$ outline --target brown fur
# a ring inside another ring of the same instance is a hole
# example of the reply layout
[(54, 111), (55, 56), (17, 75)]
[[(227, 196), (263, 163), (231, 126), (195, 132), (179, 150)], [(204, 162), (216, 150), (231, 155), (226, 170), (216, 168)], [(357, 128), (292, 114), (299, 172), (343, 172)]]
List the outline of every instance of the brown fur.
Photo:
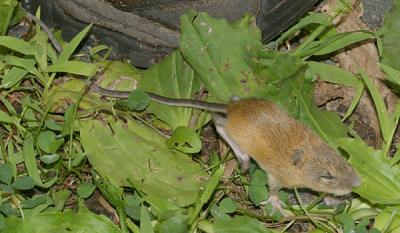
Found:
[(225, 128), (230, 137), (234, 141), (265, 170), (274, 177), (281, 186), (290, 188), (297, 187), (303, 187), (318, 191), (341, 195), (351, 192), (352, 188), (358, 186), (360, 182), (360, 178), (340, 155), (312, 131), (303, 124), (291, 117), (277, 106), (271, 102), (265, 100), (249, 99), (233, 101), (228, 105), (227, 121)]

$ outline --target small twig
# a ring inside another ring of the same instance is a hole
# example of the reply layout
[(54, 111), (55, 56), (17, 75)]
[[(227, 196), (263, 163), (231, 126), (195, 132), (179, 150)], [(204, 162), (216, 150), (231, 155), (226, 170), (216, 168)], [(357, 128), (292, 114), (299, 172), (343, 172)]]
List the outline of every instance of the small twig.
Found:
[(62, 48), (61, 46), (55, 38), (51, 30), (39, 19), (34, 15), (29, 12), (26, 12), (26, 17), (34, 21), (45, 31), (53, 45), (57, 52), (57, 53), (61, 53), (62, 52)]

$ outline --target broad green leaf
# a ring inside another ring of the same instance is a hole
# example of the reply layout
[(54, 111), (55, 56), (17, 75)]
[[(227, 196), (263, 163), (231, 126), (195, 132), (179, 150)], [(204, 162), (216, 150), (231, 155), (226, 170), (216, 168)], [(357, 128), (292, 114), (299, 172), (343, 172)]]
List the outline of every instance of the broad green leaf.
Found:
[(21, 177), (17, 177), (14, 182), (13, 185), (14, 188), (20, 190), (27, 190), (32, 189), (35, 185), (34, 180), (29, 176), (23, 176)]
[(64, 139), (62, 138), (58, 138), (56, 134), (52, 131), (44, 131), (40, 133), (37, 139), (37, 144), (41, 150), (42, 150), (46, 153), (53, 153), (57, 152), (58, 148), (64, 143)]
[(141, 200), (139, 196), (138, 196), (136, 192), (135, 195), (125, 195), (124, 200), (124, 208), (126, 212), (127, 215), (131, 218), (138, 221), (140, 220), (141, 201)]
[(219, 204), (219, 210), (224, 213), (234, 213), (236, 211), (237, 207), (236, 203), (230, 198), (228, 197), (226, 198), (224, 198)]
[(372, 81), (365, 73), (361, 72), (361, 76), (371, 95), (374, 102), (379, 121), (383, 139), (384, 139), (385, 143), (390, 143), (389, 139), (390, 135), (391, 127), (394, 127), (389, 120), (389, 117), (387, 109), (384, 101), (377, 88), (373, 83)]
[(136, 89), (137, 90), (133, 90), (129, 96), (128, 99), (121, 101), (118, 102), (118, 105), (122, 107), (127, 109), (129, 111), (141, 111), (145, 109), (150, 103), (150, 97), (144, 92), (142, 90)]
[(350, 231), (354, 230), (355, 224), (351, 216), (346, 213), (343, 213), (339, 215), (338, 214), (337, 218), (342, 225), (343, 229), (343, 232), (352, 232)]
[(249, 195), (250, 199), (256, 206), (260, 205), (261, 202), (267, 200), (268, 195), (269, 193), (267, 187), (267, 175), (264, 171), (260, 169), (256, 169), (252, 176), (250, 183), (249, 190)]
[[(84, 80), (76, 79), (72, 79), (58, 86), (53, 86), (48, 93), (48, 94), (43, 101), (43, 105), (46, 107), (51, 107), (50, 111), (63, 107), (72, 102), (76, 103), (80, 98), (84, 90), (86, 84)], [(87, 93), (81, 101), (79, 107), (84, 110), (95, 107), (112, 108), (113, 104), (108, 102), (100, 101), (99, 96), (94, 93)]]
[(271, 50), (261, 50), (258, 54), (258, 59), (253, 62), (252, 64), (254, 71), (257, 75), (261, 77), (265, 77), (266, 80), (270, 85), (282, 80), (299, 77), (305, 69), (307, 67), (305, 62), (300, 59), (289, 54), (284, 54)]
[[(104, 101), (101, 100), (99, 95), (90, 91), (85, 94), (83, 99), (81, 97), (87, 84), (86, 80), (76, 79), (72, 79), (58, 86), (54, 85), (49, 91), (43, 102), (46, 107), (51, 106), (51, 111), (60, 108), (64, 108), (66, 104), (80, 102), (79, 108), (84, 110), (96, 108), (112, 109), (114, 102)], [(127, 91), (131, 91), (137, 87), (137, 82), (141, 80), (141, 76), (135, 68), (128, 64), (123, 62), (113, 61), (114, 62), (101, 63), (100, 66), (106, 66), (105, 75), (98, 78), (104, 88)]]
[(60, 211), (64, 209), (64, 206), (68, 200), (72, 193), (71, 191), (66, 189), (67, 190), (60, 190), (54, 193), (53, 193), (52, 197), (54, 201), (55, 209), (58, 211)]
[(1, 165), (0, 163), (0, 181), (6, 184), (11, 184), (12, 179), (13, 175), (12, 172), (12, 168), (10, 164), (6, 163), (2, 163)]
[(173, 135), (166, 141), (168, 148), (173, 149), (173, 148), (179, 151), (186, 153), (196, 153), (200, 151), (202, 147), (202, 144), (199, 136), (193, 129), (186, 127), (181, 126), (177, 128), (174, 131)]
[(44, 163), (46, 164), (50, 164), (54, 163), (60, 159), (60, 156), (57, 154), (45, 154), (47, 155), (40, 156), (40, 160)]
[(400, 40), (400, 20), (399, 16), (400, 12), (400, 2), (397, 0), (393, 1), (393, 6), (391, 10), (386, 12), (384, 19), (384, 24), (382, 28), (377, 33), (381, 35), (382, 49), (382, 63), (389, 66), (399, 70), (400, 68), (400, 60), (398, 57), (400, 53), (400, 49), (398, 43)]
[(46, 202), (47, 202), (48, 198), (49, 199), (51, 198), (46, 194), (39, 194), (41, 195), (36, 195), (30, 199), (25, 200), (21, 203), (22, 207), (22, 208), (27, 209), (31, 209), (37, 206)]
[(146, 196), (141, 198), (143, 202), (149, 203), (149, 204), (151, 207), (151, 211), (153, 215), (162, 217), (165, 214), (171, 211), (175, 211), (181, 209), (180, 207), (169, 200), (168, 200), (164, 198), (153, 195), (149, 196)]
[[(143, 90), (161, 95), (167, 97), (192, 99), (194, 98), (194, 94), (200, 91), (200, 85), (199, 81), (195, 76), (193, 69), (185, 62), (180, 54), (176, 51), (156, 65), (143, 72), (143, 78), (139, 83), (139, 87)], [(160, 119), (168, 124), (173, 130), (180, 126), (189, 126), (193, 111), (191, 108), (173, 107), (163, 104), (159, 104), (152, 101), (148, 107), (147, 110), (153, 113)]]
[(68, 43), (63, 46), (63, 50), (60, 55), (59, 58), (59, 62), (63, 63), (64, 62), (68, 61), (73, 53), (79, 45), (88, 32), (91, 28), (92, 24), (91, 24), (87, 26), (80, 32)]
[(399, 205), (392, 207), (387, 207), (382, 210), (374, 220), (375, 220), (374, 225), (374, 227), (382, 232), (398, 232), (400, 229), (400, 220)]
[(399, 165), (391, 166), (390, 161), (383, 156), (381, 150), (375, 150), (367, 145), (359, 139), (344, 138), (344, 139), (339, 140), (339, 145), (350, 157), (350, 162), (362, 179), (362, 185), (354, 190), (355, 192), (372, 203), (387, 204), (400, 204), (400, 180), (396, 178), (400, 176), (400, 169)]
[(92, 165), (99, 173), (103, 178), (108, 178), (120, 186), (134, 187), (149, 196), (153, 196), (164, 199), (181, 206), (185, 206), (194, 203), (201, 187), (204, 187), (206, 181), (208, 176), (197, 163), (193, 162), (187, 155), (174, 151), (168, 150), (165, 145), (165, 139), (152, 129), (131, 119), (127, 119), (126, 123), (119, 121), (112, 120), (107, 123), (99, 120), (90, 119), (80, 121), (81, 142), (87, 154), (87, 157)]
[(247, 216), (236, 216), (236, 217), (225, 219), (227, 218), (217, 218), (212, 225), (213, 232), (224, 233), (233, 233), (231, 232), (240, 233), (266, 233), (270, 232), (262, 223), (253, 218), (251, 218)]
[(336, 67), (336, 66), (323, 63), (319, 62), (308, 61), (307, 64), (312, 73), (316, 75), (323, 80), (329, 82), (346, 86), (353, 87), (358, 87), (360, 83), (360, 81), (356, 76), (349, 72), (343, 69)]
[(48, 128), (49, 130), (56, 131), (61, 131), (62, 127), (61, 125), (54, 120), (52, 119), (46, 119), (45, 124), (47, 129)]
[(77, 193), (79, 197), (85, 199), (91, 196), (95, 190), (96, 188), (96, 187), (93, 183), (87, 182), (80, 184), (77, 189)]
[(18, 39), (14, 37), (8, 36), (0, 36), (0, 46), (2, 46), (6, 47), (11, 50), (18, 52), (25, 55), (34, 55), (36, 51), (36, 47), (21, 39)]
[(81, 205), (78, 212), (76, 213), (71, 210), (68, 210), (64, 212), (55, 212), (43, 213), (28, 217), (23, 220), (12, 217), (6, 218), (6, 227), (1, 233), (34, 233), (38, 232), (43, 233), (52, 233), (56, 232), (61, 233), (75, 232), (84, 233), (102, 232), (113, 233), (121, 233), (120, 229), (109, 219), (103, 215), (97, 215), (85, 209), (85, 207)]
[(232, 96), (251, 96), (254, 90), (260, 89), (260, 80), (255, 75), (250, 67), (251, 59), (261, 47), (261, 35), (260, 31), (255, 24), (255, 18), (247, 15), (240, 20), (233, 24), (229, 24), (225, 19), (215, 19), (204, 13), (197, 13), (192, 11), (181, 17), (181, 30), (180, 45), (179, 49), (185, 59), (196, 72), (209, 93), (219, 101), (226, 102), (230, 100)]
[(46, 67), (48, 68), (44, 71), (47, 72), (62, 72), (80, 75), (87, 76), (91, 76), (94, 72), (96, 70), (97, 66), (96, 64), (79, 61), (65, 61), (63, 62), (59, 62), (53, 65)]
[(145, 206), (143, 204), (141, 207), (141, 211), (140, 228), (140, 232), (143, 233), (154, 233), (153, 226), (152, 226), (150, 217), (147, 211)]
[(188, 219), (188, 217), (184, 215), (180, 214), (177, 214), (160, 223), (157, 227), (160, 230), (157, 232), (164, 233), (168, 233), (172, 232), (177, 233), (185, 233), (189, 232), (189, 228), (187, 223)]
[(18, 2), (15, 0), (10, 0), (8, 1), (3, 1), (3, 3), (0, 3), (0, 35), (5, 35), (7, 31), (7, 27), (8, 28), (11, 21), (12, 16), (16, 6), (18, 5)]

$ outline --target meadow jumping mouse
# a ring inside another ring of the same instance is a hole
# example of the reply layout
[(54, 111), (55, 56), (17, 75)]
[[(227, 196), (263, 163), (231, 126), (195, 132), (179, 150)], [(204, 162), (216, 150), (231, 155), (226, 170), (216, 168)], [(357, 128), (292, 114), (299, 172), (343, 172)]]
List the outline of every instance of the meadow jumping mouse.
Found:
[[(217, 132), (231, 147), (244, 170), (248, 169), (250, 156), (257, 164), (268, 173), (268, 182), (270, 190), (270, 196), (267, 202), (271, 203), (274, 209), (281, 209), (277, 192), (282, 188), (307, 188), (336, 195), (344, 195), (350, 193), (353, 188), (361, 185), (361, 179), (343, 158), (330, 146), (301, 122), (288, 115), (285, 111), (270, 101), (258, 99), (234, 99), (227, 104), (211, 103), (199, 100), (179, 99), (168, 98), (151, 93), (147, 93), (153, 101), (173, 106), (191, 107), (211, 111)], [(115, 91), (102, 88), (95, 84), (91, 84), (90, 89), (104, 96), (119, 98), (128, 98), (130, 92)]]

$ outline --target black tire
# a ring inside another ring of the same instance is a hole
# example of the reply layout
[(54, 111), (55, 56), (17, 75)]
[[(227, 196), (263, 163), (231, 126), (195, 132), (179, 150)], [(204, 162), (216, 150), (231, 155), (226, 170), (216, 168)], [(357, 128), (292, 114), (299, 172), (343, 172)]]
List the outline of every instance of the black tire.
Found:
[(97, 43), (105, 44), (113, 48), (111, 57), (115, 59), (128, 59), (136, 66), (145, 68), (157, 62), (176, 48), (179, 41), (179, 16), (190, 9), (195, 9), (199, 11), (205, 11), (216, 17), (222, 17), (232, 21), (238, 19), (248, 12), (256, 15), (258, 25), (262, 31), (263, 41), (268, 41), (276, 37), (310, 9), (319, 0), (249, 0), (245, 1), (241, 0), (155, 0), (151, 1), (141, 0), (120, 0), (116, 1), (110, 0), (106, 1), (102, 0), (29, 0), (24, 2), (24, 7), (32, 13), (41, 5), (42, 20), (51, 27), (58, 27), (62, 29), (64, 39), (69, 40), (89, 23), (95, 23), (92, 32), (86, 43), (90, 44)]

